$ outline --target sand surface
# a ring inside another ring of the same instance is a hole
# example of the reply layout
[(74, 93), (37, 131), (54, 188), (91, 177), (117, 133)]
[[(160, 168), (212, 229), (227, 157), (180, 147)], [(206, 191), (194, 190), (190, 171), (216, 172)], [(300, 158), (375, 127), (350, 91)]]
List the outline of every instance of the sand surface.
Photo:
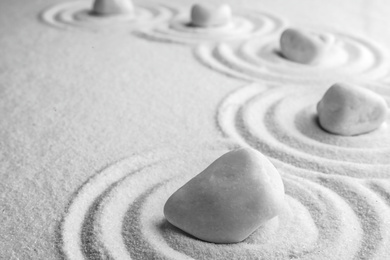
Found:
[[(9, 259), (258, 259), (271, 256), (275, 259), (359, 259), (384, 259), (390, 255), (389, 213), (390, 195), (389, 177), (390, 159), (389, 121), (372, 134), (345, 138), (330, 136), (317, 127), (314, 106), (328, 86), (336, 80), (350, 80), (358, 82), (382, 95), (389, 101), (389, 58), (390, 34), (387, 27), (390, 4), (383, 1), (312, 1), (306, 0), (282, 1), (228, 0), (237, 16), (232, 24), (211, 31), (186, 29), (184, 11), (194, 1), (136, 1), (137, 10), (133, 18), (126, 16), (97, 20), (87, 14), (88, 2), (4, 0), (0, 4), (0, 143), (0, 258)], [(250, 145), (270, 157), (283, 176), (289, 210), (240, 244), (230, 246), (205, 243), (187, 236), (165, 222), (161, 210), (166, 198), (183, 183), (226, 151), (242, 145)], [(314, 68), (295, 66), (281, 58), (277, 51), (278, 34), (286, 26), (302, 26), (339, 35), (339, 54)]]

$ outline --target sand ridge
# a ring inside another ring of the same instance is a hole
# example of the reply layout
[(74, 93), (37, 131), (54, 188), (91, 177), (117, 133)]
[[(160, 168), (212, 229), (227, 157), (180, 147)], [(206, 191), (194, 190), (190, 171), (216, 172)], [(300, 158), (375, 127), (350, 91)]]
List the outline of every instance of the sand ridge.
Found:
[(240, 243), (227, 245), (204, 242), (190, 236), (169, 224), (164, 218), (162, 208), (167, 198), (179, 187), (226, 150), (210, 150), (195, 158), (178, 156), (177, 153), (156, 151), (124, 159), (103, 170), (84, 184), (75, 195), (63, 219), (61, 231), (63, 254), (70, 259), (240, 259), (285, 259), (289, 258), (310, 259), (341, 259), (380, 258), (389, 253), (387, 245), (390, 241), (390, 237), (387, 231), (390, 225), (386, 219), (390, 216), (390, 188), (388, 180), (362, 180), (341, 176), (310, 173), (305, 176), (298, 176), (282, 167), (276, 166), (281, 173), (286, 190), (286, 199), (288, 206), (284, 212), (253, 233), (250, 237)]
[(127, 14), (104, 16), (98, 16), (91, 13), (93, 1), (71, 1), (69, 2), (63, 2), (52, 6), (44, 10), (41, 14), (42, 21), (51, 26), (62, 29), (76, 28), (83, 29), (87, 29), (96, 31), (109, 30), (118, 27), (125, 30), (135, 29), (144, 26), (149, 26), (152, 24), (159, 24), (171, 19), (174, 14), (173, 9), (160, 5), (154, 4), (144, 5), (146, 4), (136, 6), (133, 14)]
[(177, 15), (167, 22), (147, 28), (134, 31), (135, 35), (151, 40), (154, 40), (162, 42), (187, 44), (198, 44), (204, 42), (211, 42), (223, 40), (226, 41), (257, 36), (262, 37), (274, 34), (281, 30), (285, 26), (286, 22), (281, 18), (274, 14), (253, 10), (235, 10), (233, 13), (232, 21), (226, 25), (202, 28), (189, 25), (190, 21), (189, 14), (189, 7), (185, 8), (175, 8)]
[[(320, 87), (278, 84), (254, 83), (246, 85), (231, 93), (221, 102), (216, 115), (218, 126), (224, 135), (242, 145), (250, 145), (270, 157), (283, 162), (297, 167), (325, 173), (343, 175), (362, 178), (387, 178), (390, 167), (389, 130), (389, 119), (378, 129), (370, 133), (357, 136), (346, 137), (329, 134), (319, 126), (315, 107), (328, 87), (320, 86)], [(382, 94), (389, 104), (389, 91), (385, 85), (371, 85), (371, 89)]]
[[(213, 98), (222, 97), (220, 106), (216, 107), (218, 126), (230, 147), (250, 145), (269, 156), (283, 176), (289, 209), (278, 218), (273, 220), (242, 243), (234, 245), (217, 245), (196, 240), (168, 224), (162, 216), (162, 206), (169, 195), (192, 176), (200, 171), (226, 150), (211, 151), (204, 149), (185, 154), (182, 150), (153, 152), (146, 154), (137, 154), (119, 161), (90, 178), (92, 171), (80, 172), (78, 178), (88, 180), (80, 187), (75, 187), (63, 180), (67, 189), (60, 194), (69, 194), (69, 206), (65, 208), (58, 231), (58, 240), (21, 232), (14, 234), (8, 223), (2, 229), (7, 237), (21, 242), (5, 254), (16, 257), (36, 251), (42, 254), (53, 254), (45, 245), (59, 244), (60, 258), (69, 259), (266, 259), (270, 256), (274, 259), (385, 259), (389, 254), (389, 208), (390, 188), (388, 180), (388, 129), (386, 125), (372, 134), (349, 138), (333, 138), (325, 134), (316, 125), (313, 103), (327, 87), (305, 84), (335, 76), (369, 80), (386, 78), (388, 69), (384, 52), (369, 40), (340, 33), (343, 54), (323, 64), (324, 77), (310, 68), (302, 74), (276, 54), (275, 47), (284, 19), (261, 11), (259, 21), (246, 17), (248, 22), (239, 22), (242, 27), (222, 27), (219, 37), (208, 37), (216, 31), (186, 30), (179, 15), (182, 9), (155, 4), (137, 6), (135, 16), (122, 16), (97, 19), (88, 13), (91, 2), (60, 2), (40, 14), (42, 20), (49, 25), (63, 29), (105, 31), (120, 28), (132, 42), (141, 43), (134, 36), (148, 25), (144, 39), (189, 44), (202, 44), (194, 47), (194, 58), (210, 68), (230, 76), (260, 83), (241, 87), (224, 98), (225, 93), (213, 93)], [(18, 57), (23, 65), (4, 79), (27, 85), (25, 81), (33, 81), (33, 94), (14, 84), (10, 84), (18, 90), (7, 89), (6, 98), (12, 97), (16, 107), (8, 110), (14, 113), (21, 109), (28, 116), (46, 112), (53, 107), (48, 106), (40, 110), (32, 105), (35, 99), (28, 99), (32, 104), (19, 103), (18, 96), (38, 96), (41, 84), (51, 71), (49, 84), (56, 85), (59, 77), (70, 77), (62, 87), (67, 88), (76, 82), (66, 70), (66, 65), (81, 61), (77, 52), (66, 57), (54, 67), (36, 73), (29, 69), (40, 62), (39, 56), (33, 63), (27, 57)], [(116, 122), (119, 110), (106, 105), (104, 98), (93, 102), (100, 103), (104, 115), (81, 135), (76, 131), (70, 136), (79, 142), (73, 142), (74, 150), (91, 152), (73, 155), (84, 158), (76, 163), (82, 166), (103, 147), (122, 145), (114, 142), (115, 138), (103, 139), (104, 134), (127, 134), (143, 121), (138, 118), (126, 120), (126, 131), (107, 131), (107, 123)], [(20, 150), (4, 151), (15, 161), (24, 162), (24, 158), (18, 158), (20, 152), (33, 154), (46, 136), (28, 134), (17, 140), (8, 132), (29, 131), (17, 128), (28, 124), (15, 124), (15, 128), (6, 126), (4, 137), (10, 145), (20, 144)], [(79, 43), (75, 37), (70, 42), (71, 34), (61, 35), (62, 31), (48, 30), (47, 36), (41, 37), (32, 33), (33, 37), (19, 37), (27, 42), (18, 43), (13, 51), (26, 47), (31, 39), (41, 44), (55, 45)], [(145, 77), (136, 80), (149, 83), (144, 85), (132, 82), (124, 87), (136, 95), (144, 92), (134, 91), (138, 87), (150, 87), (150, 93), (167, 99), (173, 93), (152, 87), (152, 76), (134, 73)], [(261, 37), (236, 41), (220, 41), (209, 43), (230, 33), (255, 32), (247, 29), (255, 28)], [(166, 136), (173, 127), (163, 130), (165, 117), (162, 113), (149, 122), (151, 128)], [(133, 113), (145, 103), (150, 102), (150, 97), (139, 95), (126, 108)], [(38, 213), (49, 221), (43, 222), (51, 228), (62, 209)], [(12, 185), (44, 161), (38, 159), (35, 165), (22, 165), (21, 177), (6, 180)], [(80, 113), (71, 109), (71, 101), (68, 109), (61, 112), (78, 114), (82, 122), (92, 112), (84, 108)], [(102, 39), (87, 33), (78, 35), (86, 45)], [(93, 96), (96, 88), (105, 89), (103, 85), (90, 86), (85, 79), (82, 89)], [(215, 111), (207, 111), (199, 106), (199, 113), (212, 122)], [(388, 88), (378, 85), (369, 87), (388, 98)], [(26, 224), (25, 220), (16, 218), (5, 209), (6, 217), (12, 219), (11, 224)], [(151, 137), (143, 133), (137, 137), (137, 142), (147, 145)], [(173, 106), (167, 106), (145, 112), (173, 112)], [(77, 150), (88, 142), (96, 145), (96, 150)], [(148, 55), (147, 48), (134, 59), (135, 64)], [(41, 197), (26, 198), (31, 194), (24, 191), (24, 202), (33, 202)], [(37, 181), (42, 189), (42, 197), (47, 199), (51, 194), (44, 194), (46, 183)], [(70, 156), (57, 164), (72, 164)], [(19, 81), (18, 71), (26, 72), (25, 79)], [(298, 5), (288, 11), (297, 17)], [(18, 28), (18, 21), (14, 19), (9, 28)], [(70, 139), (65, 139), (64, 144), (50, 143), (65, 148)], [(337, 66), (341, 73), (327, 70), (332, 66)], [(45, 172), (47, 180), (59, 180)], [(96, 129), (105, 129), (100, 135), (94, 135)], [(211, 133), (200, 132), (200, 140)], [(123, 91), (113, 91), (112, 95), (123, 95)], [(289, 84), (292, 80), (297, 84), (293, 90)], [(293, 107), (294, 98), (299, 101), (299, 106)], [(58, 120), (49, 118), (50, 123), (56, 125)], [(7, 56), (5, 65), (10, 64), (12, 59)], [(176, 64), (177, 71), (181, 71), (182, 64)], [(166, 62), (176, 57), (171, 53)], [(67, 177), (73, 179), (75, 173), (71, 172)], [(183, 84), (183, 89), (195, 85)], [(264, 79), (275, 83), (261, 83)], [(86, 51), (78, 45), (77, 51)], [(5, 176), (11, 175), (5, 167)], [(352, 9), (359, 5), (350, 3)], [(116, 89), (113, 84), (106, 89)], [(324, 4), (324, 11), (331, 5)], [(157, 29), (160, 22), (164, 28)], [(23, 241), (22, 234), (29, 238)], [(9, 41), (16, 35), (10, 34)], [(25, 243), (32, 240), (37, 244)], [(8, 96), (14, 90), (16, 95)], [(44, 127), (49, 125), (38, 121)], [(8, 189), (21, 189), (15, 186)], [(345, 28), (349, 26), (347, 18)]]
[(221, 41), (215, 44), (202, 44), (194, 52), (196, 56), (202, 63), (215, 70), (231, 76), (252, 81), (293, 82), (308, 83), (319, 82), (331, 79), (339, 79), (337, 80), (359, 77), (363, 80), (371, 79), (383, 79), (388, 77), (388, 71), (389, 65), (383, 48), (365, 38), (353, 36), (346, 33), (333, 33), (336, 39), (334, 51), (331, 55), (327, 55), (325, 59), (318, 65), (308, 65), (295, 63), (288, 60), (280, 54), (279, 39), (280, 35), (266, 39), (259, 37), (254, 37), (238, 41), (227, 42)]

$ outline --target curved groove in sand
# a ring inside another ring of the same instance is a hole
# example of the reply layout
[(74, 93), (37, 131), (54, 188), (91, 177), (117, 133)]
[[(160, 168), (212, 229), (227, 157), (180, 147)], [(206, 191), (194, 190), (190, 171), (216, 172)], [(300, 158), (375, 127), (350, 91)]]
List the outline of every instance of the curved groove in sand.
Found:
[(75, 27), (80, 28), (86, 28), (94, 30), (98, 30), (111, 29), (118, 26), (123, 27), (126, 29), (132, 29), (144, 26), (150, 26), (155, 23), (161, 23), (170, 19), (174, 14), (172, 10), (163, 6), (155, 5), (145, 6), (147, 5), (135, 6), (134, 14), (127, 14), (104, 16), (95, 15), (91, 13), (91, 10), (93, 3), (89, 1), (77, 1), (75, 2), (66, 2), (55, 5), (45, 10), (41, 14), (41, 18), (43, 22), (54, 27), (64, 29)]
[(143, 38), (162, 42), (186, 44), (194, 44), (202, 42), (209, 42), (223, 40), (232, 40), (240, 38), (251, 37), (255, 35), (258, 35), (262, 37), (279, 32), (285, 25), (284, 20), (272, 14), (254, 11), (237, 13), (229, 24), (210, 28), (202, 28), (191, 26), (188, 15), (189, 11), (186, 9), (180, 9), (178, 8), (173, 10), (178, 14), (169, 21), (165, 23), (157, 24), (155, 26), (134, 31), (134, 34)]
[[(249, 145), (276, 160), (302, 168), (325, 173), (345, 175), (358, 178), (371, 177), (389, 177), (390, 167), (390, 118), (378, 129), (370, 133), (349, 137), (334, 135), (326, 132), (318, 125), (316, 113), (316, 105), (327, 88), (296, 85), (286, 85), (282, 86), (274, 85), (251, 84), (237, 90), (230, 94), (223, 100), (218, 109), (217, 120), (220, 130), (227, 136), (243, 145)], [(370, 86), (370, 88), (384, 96), (390, 104), (389, 90), (380, 86)]]
[[(157, 157), (152, 154), (148, 156), (135, 156), (109, 167), (86, 182), (75, 195), (67, 209), (67, 211), (61, 226), (61, 236), (63, 243), (63, 254), (69, 259), (84, 259), (85, 249), (84, 243), (86, 239), (85, 235), (95, 234), (97, 231), (93, 232), (95, 226), (96, 215), (99, 211), (99, 206), (102, 200), (109, 191), (113, 189), (116, 184), (128, 175), (137, 171), (166, 157), (166, 156)], [(90, 241), (96, 242), (97, 240), (89, 238)], [(86, 232), (87, 228), (92, 232)], [(90, 226), (93, 228), (88, 228)]]
[(387, 231), (390, 227), (388, 220), (390, 216), (390, 183), (386, 180), (360, 180), (343, 176), (318, 174), (311, 172), (305, 176), (291, 175), (282, 168), (278, 168), (285, 186), (287, 207), (281, 215), (260, 228), (244, 241), (236, 244), (214, 244), (201, 241), (190, 236), (169, 224), (163, 216), (163, 205), (171, 194), (210, 163), (226, 151), (202, 153), (201, 158), (174, 157), (172, 154), (152, 153), (125, 159), (105, 169), (86, 182), (75, 195), (63, 219), (61, 232), (63, 253), (67, 259), (198, 259), (206, 256), (211, 259), (235, 259), (245, 256), (247, 260), (262, 257), (274, 258), (325, 259), (373, 259), (382, 257), (389, 253), (387, 246), (390, 240), (390, 236)]
[(200, 62), (209, 67), (215, 70), (230, 76), (253, 81), (264, 80), (272, 81), (299, 82), (307, 82), (322, 81), (332, 79), (348, 79), (358, 76), (364, 79), (381, 79), (387, 76), (390, 67), (384, 51), (377, 45), (365, 39), (340, 33), (335, 34), (337, 39), (332, 50), (331, 55), (327, 55), (325, 59), (318, 65), (308, 65), (292, 62), (286, 59), (280, 54), (278, 39), (265, 39), (261, 37), (256, 37), (240, 40), (241, 41), (222, 42), (211, 44), (202, 44), (195, 51), (195, 55)]

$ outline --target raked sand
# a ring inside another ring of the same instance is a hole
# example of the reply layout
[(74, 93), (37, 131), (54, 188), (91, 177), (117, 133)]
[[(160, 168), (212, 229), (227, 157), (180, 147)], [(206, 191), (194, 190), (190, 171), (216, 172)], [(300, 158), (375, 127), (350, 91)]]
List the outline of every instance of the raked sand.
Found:
[[(335, 137), (324, 132), (318, 126), (314, 107), (328, 86), (336, 80), (350, 80), (361, 84), (389, 99), (389, 58), (390, 34), (386, 27), (390, 5), (382, 1), (261, 1), (228, 0), (237, 16), (230, 25), (210, 30), (186, 28), (186, 12), (193, 1), (135, 1), (135, 15), (98, 19), (88, 14), (89, 1), (35, 1), (6, 0), (0, 3), (0, 113), (0, 252), (3, 259), (386, 259), (390, 254), (389, 216), (390, 212), (389, 159), (389, 120), (377, 131), (357, 137)], [(200, 241), (181, 232), (166, 222), (161, 209), (170, 194), (227, 150), (246, 145), (254, 147), (269, 157), (281, 174), (286, 188), (287, 210), (254, 233), (242, 243), (231, 245), (217, 245)], [(295, 66), (281, 57), (277, 51), (278, 34), (287, 26), (302, 26), (335, 34), (338, 38), (339, 51), (334, 57), (315, 67)]]
[(61, 246), (60, 252), (68, 259), (261, 259), (384, 259), (390, 252), (389, 215), (390, 184), (388, 180), (360, 180), (332, 175), (321, 175), (298, 170), (300, 176), (296, 176), (294, 170), (278, 167), (285, 185), (287, 206), (282, 214), (266, 223), (244, 241), (236, 244), (215, 244), (201, 241), (179, 230), (167, 222), (163, 214), (163, 206), (170, 195), (198, 172), (208, 165), (218, 155), (225, 151), (219, 150), (212, 151), (208, 151), (196, 159), (185, 156), (179, 158), (167, 151), (157, 151), (125, 159), (107, 168), (86, 182), (74, 196), (62, 220), (60, 228)]

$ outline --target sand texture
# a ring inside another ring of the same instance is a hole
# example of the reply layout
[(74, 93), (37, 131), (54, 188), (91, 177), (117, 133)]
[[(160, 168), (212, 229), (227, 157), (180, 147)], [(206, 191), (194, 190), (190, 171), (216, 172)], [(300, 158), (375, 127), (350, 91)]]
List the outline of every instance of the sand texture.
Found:
[(67, 259), (292, 259), (382, 259), (390, 253), (389, 243), (390, 239), (388, 219), (390, 215), (389, 199), (390, 193), (390, 181), (360, 180), (332, 175), (325, 176), (311, 173), (298, 177), (282, 167), (278, 168), (281, 173), (286, 190), (286, 199), (288, 206), (284, 212), (260, 228), (244, 241), (237, 244), (215, 244), (201, 241), (182, 232), (167, 222), (162, 212), (164, 203), (171, 194), (225, 151), (209, 151), (205, 150), (202, 155), (195, 159), (190, 156), (178, 157), (166, 151), (154, 152), (125, 159), (105, 169), (85, 183), (74, 196), (61, 223), (61, 251)]
[(283, 57), (280, 51), (279, 40), (279, 36), (265, 40), (261, 37), (257, 37), (229, 43), (221, 42), (212, 45), (208, 44), (201, 45), (195, 51), (195, 55), (205, 64), (222, 73), (236, 77), (254, 81), (258, 80), (279, 81), (282, 79), (286, 82), (303, 82), (308, 83), (332, 79), (337, 80), (349, 80), (359, 76), (361, 80), (382, 79), (388, 77), (389, 66), (389, 62), (381, 48), (366, 39), (353, 36), (346, 34), (334, 32), (330, 32), (336, 39), (334, 51), (324, 57), (319, 64), (313, 65), (300, 64), (289, 60)]
[[(319, 125), (316, 107), (328, 87), (303, 86), (291, 84), (275, 84), (253, 83), (234, 91), (226, 97), (220, 105), (216, 115), (219, 127), (226, 136), (238, 141), (242, 145), (249, 145), (261, 151), (270, 157), (282, 162), (301, 168), (323, 173), (344, 175), (361, 178), (367, 177), (378, 178), (390, 178), (390, 117), (375, 131), (357, 136), (343, 136), (331, 134), (323, 130)], [(381, 94), (389, 104), (389, 88), (385, 85), (371, 85), (367, 87)]]
[[(389, 259), (390, 252), (390, 117), (378, 130), (358, 136), (338, 136), (327, 133), (318, 124), (316, 105), (330, 85), (338, 81), (353, 82), (378, 93), (390, 104), (390, 33), (387, 28), (390, 3), (378, 0), (341, 1), (298, 0), (288, 1), (226, 0), (233, 10), (233, 20), (228, 24), (211, 28), (189, 27), (189, 13), (193, 0), (134, 0), (135, 13), (113, 16), (97, 16), (90, 13), (92, 1), (41, 0), (37, 1), (5, 0), (0, 2), (0, 114), (0, 259), (9, 259), (344, 259)], [(280, 172), (286, 191), (287, 208), (241, 243), (228, 245), (203, 242), (188, 235), (168, 223), (164, 218), (162, 209), (168, 197), (187, 181), (224, 153), (241, 146), (251, 146), (266, 155)], [(336, 50), (315, 66), (292, 63), (281, 56), (278, 45), (280, 33), (289, 26), (298, 27), (334, 35)]]

